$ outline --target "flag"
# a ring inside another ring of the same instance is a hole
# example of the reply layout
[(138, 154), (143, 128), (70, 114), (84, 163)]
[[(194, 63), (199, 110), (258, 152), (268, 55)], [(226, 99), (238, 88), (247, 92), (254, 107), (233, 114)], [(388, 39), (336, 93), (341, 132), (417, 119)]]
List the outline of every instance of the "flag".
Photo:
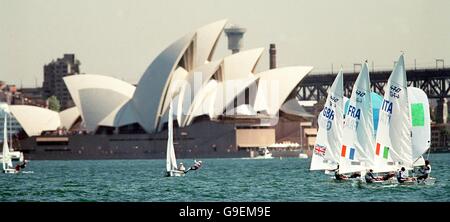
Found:
[[(384, 146), (383, 151), (383, 157), (384, 159), (388, 159), (389, 153), (389, 149), (391, 149), (387, 146)], [(380, 156), (381, 147), (380, 143), (377, 143), (376, 146), (376, 155), (379, 156)]]
[(350, 160), (354, 160), (355, 152), (356, 151), (355, 148), (350, 148), (349, 158)]
[(386, 146), (384, 147), (383, 158), (388, 159), (389, 149), (390, 148)]
[(314, 152), (319, 155), (323, 156), (325, 155), (326, 147), (318, 144), (316, 144), (314, 148)]
[[(350, 160), (354, 160), (355, 156), (356, 149), (352, 147), (351, 146), (348, 153), (349, 153), (348, 159), (349, 158)], [(347, 151), (347, 147), (346, 145), (342, 145), (341, 155), (342, 157), (346, 157)]]
[(343, 145), (342, 146), (341, 156), (344, 157), (346, 156), (346, 147), (347, 146)]

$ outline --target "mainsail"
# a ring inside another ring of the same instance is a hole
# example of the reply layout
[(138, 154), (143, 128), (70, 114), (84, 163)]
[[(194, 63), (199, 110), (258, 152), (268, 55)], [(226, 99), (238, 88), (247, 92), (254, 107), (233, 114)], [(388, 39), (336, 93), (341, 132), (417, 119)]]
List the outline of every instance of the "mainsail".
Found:
[[(378, 125), (379, 111), (380, 110), (383, 99), (384, 98), (380, 95), (374, 92), (371, 92), (370, 94), (371, 96), (373, 119), (374, 134), (376, 135)], [(344, 113), (348, 110), (349, 102), (350, 102), (348, 98), (344, 97)], [(345, 114), (344, 117), (345, 119)]]
[(407, 85), (406, 74), (403, 55), (401, 55), (391, 74), (385, 87), (384, 99), (380, 110), (378, 128), (376, 139), (376, 145), (372, 148), (375, 152), (375, 172), (383, 172), (395, 170), (399, 166), (404, 166), (410, 168), (413, 166), (411, 143), (411, 126), (408, 101)]
[(3, 170), (5, 170), (13, 167), (12, 162), (12, 161), (8, 145), (7, 130), (7, 116), (5, 113), (4, 122), (4, 126), (3, 133), (4, 131), (3, 140), (3, 145), (2, 156), (2, 160)]
[(350, 99), (348, 110), (346, 110), (345, 120), (343, 126), (343, 133), (342, 144), (340, 152), (339, 171), (341, 174), (361, 171), (370, 168), (373, 164), (373, 152), (371, 152), (374, 142), (373, 112), (372, 108), (369, 72), (367, 63), (364, 63), (360, 72), (355, 82)]
[(344, 98), (343, 95), (343, 73), (341, 68), (328, 92), (328, 95), (323, 109), (319, 115), (318, 122), (319, 127), (311, 161), (310, 170), (331, 170), (335, 169), (339, 160), (339, 148), (341, 144), (342, 137), (343, 111)]
[[(419, 164), (417, 160), (430, 148), (431, 136), (431, 123), (428, 98), (425, 92), (419, 88), (413, 87), (407, 87), (408, 96), (410, 107), (410, 114), (412, 129), (412, 158), (415, 163), (414, 165)], [(423, 160), (419, 161), (423, 163)]]
[(168, 117), (168, 138), (167, 142), (166, 167), (167, 172), (177, 169), (177, 165), (176, 160), (174, 147), (173, 140), (173, 112), (172, 103), (171, 101), (170, 105)]

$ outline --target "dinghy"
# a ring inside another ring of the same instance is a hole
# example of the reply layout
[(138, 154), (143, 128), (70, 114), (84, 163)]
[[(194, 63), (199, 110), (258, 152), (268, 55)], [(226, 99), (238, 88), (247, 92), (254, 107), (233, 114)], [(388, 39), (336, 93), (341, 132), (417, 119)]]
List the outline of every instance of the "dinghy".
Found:
[(186, 172), (179, 170), (178, 170), (175, 153), (173, 141), (173, 114), (172, 103), (171, 101), (169, 109), (168, 122), (168, 138), (167, 143), (166, 164), (166, 175), (167, 177), (178, 176), (184, 176)]
[(260, 147), (258, 151), (257, 150), (257, 154), (256, 156), (251, 158), (252, 159), (271, 159), (275, 158), (273, 157), (271, 152), (269, 151), (267, 147)]
[[(374, 148), (375, 153), (373, 171), (379, 173), (395, 172), (402, 167), (411, 170), (416, 166), (424, 165), (422, 156), (424, 152), (429, 149), (430, 137), (430, 121), (428, 99), (426, 95), (422, 90), (411, 87), (407, 87), (407, 81), (403, 55), (401, 55), (392, 72), (385, 87), (385, 92), (381, 108), (379, 114), (378, 130), (376, 136), (376, 144)], [(410, 180), (400, 184), (407, 185), (420, 183), (427, 184), (434, 183), (435, 178), (429, 178), (429, 181), (416, 181), (414, 177)], [(392, 178), (388, 181), (376, 181), (375, 184), (391, 184), (399, 182)]]
[(13, 166), (12, 161), (12, 159), (8, 144), (7, 131), (7, 117), (6, 113), (4, 118), (3, 141), (2, 159), (2, 163), (3, 171), (5, 173), (17, 173), (17, 172)]
[[(12, 134), (10, 134), (9, 139), (9, 154), (11, 158), (12, 161), (16, 161), (18, 160), (20, 162), (24, 162), (24, 156), (22, 152), (18, 151), (14, 151), (12, 139)], [(12, 126), (11, 125), (11, 114), (7, 114), (8, 117), (9, 115), (9, 130), (11, 131)], [(0, 155), (0, 161), (3, 157), (3, 155), (1, 152)], [(6, 113), (5, 114), (6, 116)]]

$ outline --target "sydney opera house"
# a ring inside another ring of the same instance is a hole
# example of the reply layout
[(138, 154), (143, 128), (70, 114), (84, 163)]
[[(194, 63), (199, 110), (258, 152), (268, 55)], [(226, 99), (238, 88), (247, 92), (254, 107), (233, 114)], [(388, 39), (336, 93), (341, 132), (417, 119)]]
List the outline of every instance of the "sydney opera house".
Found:
[[(136, 86), (106, 75), (88, 74), (66, 76), (64, 81), (76, 106), (58, 113), (44, 108), (21, 105), (11, 105), (10, 109), (14, 116), (21, 124), (27, 137), (21, 140), (17, 149), (22, 151), (31, 159), (104, 159), (127, 158), (164, 158), (166, 149), (168, 109), (171, 102), (174, 108), (174, 126), (175, 150), (179, 158), (238, 157), (250, 156), (250, 149), (287, 141), (298, 142), (300, 122), (312, 117), (298, 102), (293, 94), (297, 85), (313, 67), (297, 66), (270, 69), (260, 72), (255, 71), (264, 50), (260, 48), (242, 51), (217, 59), (213, 59), (215, 49), (227, 23), (226, 19), (209, 24), (189, 33), (172, 43), (155, 58), (145, 71)], [(63, 128), (65, 132), (56, 134), (51, 133)]]

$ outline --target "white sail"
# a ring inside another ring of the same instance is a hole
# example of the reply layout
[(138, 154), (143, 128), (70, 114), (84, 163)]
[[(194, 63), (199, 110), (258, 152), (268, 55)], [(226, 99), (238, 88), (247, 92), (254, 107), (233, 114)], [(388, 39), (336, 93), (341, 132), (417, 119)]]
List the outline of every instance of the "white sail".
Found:
[[(385, 92), (383, 101), (380, 109), (376, 144), (373, 148), (375, 151), (375, 161), (376, 165), (374, 171), (377, 172), (383, 172), (395, 170), (400, 166), (411, 168), (413, 165), (411, 143), (411, 126), (408, 101), (406, 74), (403, 55), (401, 55), (391, 74), (385, 87)], [(391, 159), (395, 162), (390, 161)]]
[(173, 112), (172, 103), (171, 101), (170, 105), (168, 117), (168, 138), (167, 143), (166, 164), (166, 168), (167, 172), (178, 169), (177, 168), (177, 165), (176, 160), (174, 147), (173, 140)]
[(421, 155), (413, 164), (414, 167), (420, 166), (424, 166), (425, 164), (425, 160)]
[(3, 133), (4, 131), (3, 140), (3, 145), (2, 156), (2, 160), (3, 170), (5, 170), (13, 167), (12, 162), (12, 161), (8, 145), (7, 130), (7, 116), (5, 113), (4, 122), (4, 126)]
[(328, 91), (328, 95), (323, 110), (319, 113), (318, 122), (319, 127), (311, 161), (310, 170), (331, 170), (335, 169), (339, 160), (339, 147), (341, 146), (342, 134), (344, 100), (343, 91), (343, 73), (341, 68), (332, 85)]
[(410, 107), (410, 114), (412, 129), (412, 160), (417, 162), (416, 160), (420, 158), (430, 148), (431, 138), (431, 123), (428, 98), (425, 92), (419, 88), (413, 87), (407, 87), (408, 96)]
[(355, 82), (350, 99), (348, 110), (346, 110), (345, 120), (343, 126), (343, 133), (342, 144), (340, 152), (339, 171), (342, 174), (346, 173), (362, 171), (373, 166), (373, 148), (374, 142), (373, 113), (372, 108), (369, 72), (367, 63), (364, 63), (360, 72)]

